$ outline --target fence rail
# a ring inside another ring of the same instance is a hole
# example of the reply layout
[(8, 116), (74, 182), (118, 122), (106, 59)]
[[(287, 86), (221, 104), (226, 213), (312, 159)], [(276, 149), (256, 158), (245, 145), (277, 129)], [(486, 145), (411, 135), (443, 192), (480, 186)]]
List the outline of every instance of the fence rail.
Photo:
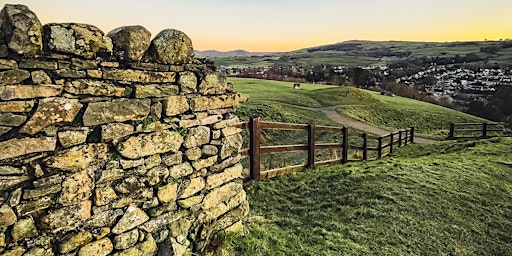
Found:
[[(270, 122), (260, 121), (259, 117), (253, 116), (249, 121), (236, 124), (235, 127), (249, 131), (249, 147), (241, 150), (242, 157), (249, 157), (250, 178), (256, 181), (284, 174), (318, 166), (348, 163), (346, 162), (373, 160), (381, 158), (392, 153), (396, 146), (401, 147), (413, 142), (414, 140), (414, 127), (394, 132), (384, 135), (376, 137), (365, 133), (357, 133), (353, 131), (349, 131), (347, 127), (341, 127), (325, 126), (310, 124), (297, 124)], [(307, 144), (262, 146), (261, 143), (261, 134), (262, 130), (298, 130), (307, 131)], [(307, 151), (307, 162), (304, 164), (289, 166), (267, 170), (261, 170), (261, 155), (286, 152), (292, 152), (294, 151)], [(319, 132), (329, 132), (340, 133), (342, 137), (341, 141), (329, 143), (316, 143), (316, 134)], [(339, 149), (341, 152), (341, 157), (333, 159), (318, 161), (315, 160), (315, 155), (318, 150), (323, 150), (325, 149)], [(349, 137), (357, 137), (362, 139), (362, 144), (352, 146), (349, 142)], [(362, 158), (349, 158), (349, 150), (361, 152)], [(376, 157), (370, 159), (368, 152), (376, 152)], [(371, 140), (378, 146), (374, 147), (368, 146)]]
[(451, 123), (450, 128), (448, 139), (465, 139), (484, 138), (502, 136), (507, 136), (506, 129), (503, 122), (488, 122), (486, 123)]

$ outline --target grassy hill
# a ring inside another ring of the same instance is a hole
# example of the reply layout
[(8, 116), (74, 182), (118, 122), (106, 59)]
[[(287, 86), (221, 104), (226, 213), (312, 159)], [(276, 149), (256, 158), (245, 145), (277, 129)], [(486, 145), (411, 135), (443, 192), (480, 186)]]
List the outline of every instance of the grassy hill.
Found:
[(401, 149), (391, 157), (368, 163), (363, 162), (312, 170), (292, 175), (283, 176), (245, 185), (251, 207), (244, 236), (229, 236), (224, 238), (223, 245), (216, 255), (418, 255), (512, 255), (512, 171), (510, 153), (512, 138), (483, 140), (474, 142), (445, 142), (428, 145), (411, 145)]
[(326, 45), (308, 48), (290, 52), (272, 53), (260, 56), (229, 56), (213, 58), (217, 65), (242, 66), (271, 66), (276, 64), (281, 65), (304, 65), (323, 64), (351, 66), (388, 65), (391, 62), (407, 58), (436, 57), (449, 58), (457, 55), (462, 56), (473, 53), (478, 55), (482, 59), (481, 63), (499, 64), (512, 66), (512, 41), (486, 41), (464, 42), (418, 42), (396, 41), (373, 41), (353, 40), (330, 45)]
[(292, 89), (293, 83), (243, 78), (229, 78), (228, 81), (232, 82), (238, 92), (249, 94), (250, 100), (237, 109), (237, 115), (244, 119), (251, 115), (258, 114), (262, 120), (297, 123), (311, 123), (327, 125), (337, 125), (322, 114), (317, 108), (332, 106), (337, 106), (338, 112), (353, 118), (364, 121), (389, 130), (394, 130), (414, 126), (418, 133), (441, 138), (446, 136), (451, 122), (482, 122), (483, 119), (435, 105), (406, 98), (383, 96), (376, 92), (368, 91), (350, 87), (344, 87), (310, 84), (301, 84), (301, 90)]

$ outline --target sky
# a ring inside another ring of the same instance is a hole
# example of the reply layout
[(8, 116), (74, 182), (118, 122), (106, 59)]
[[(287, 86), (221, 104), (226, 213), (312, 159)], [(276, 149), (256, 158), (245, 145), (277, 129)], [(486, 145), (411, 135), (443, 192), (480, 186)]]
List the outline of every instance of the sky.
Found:
[(196, 50), (217, 50), (224, 51), (240, 49), (263, 52), (278, 51), (288, 51), (351, 40), (362, 40), (435, 41), (439, 42), (452, 41), (470, 41), (493, 40), (512, 38), (512, 0), (143, 0), (0, 0), (1, 6), (6, 3), (17, 3), (27, 5), (38, 17), (43, 24), (57, 22), (71, 22), (91, 24), (96, 26), (106, 33), (118, 27), (130, 25), (143, 25), (154, 36), (164, 29), (171, 28), (183, 31), (190, 37)]

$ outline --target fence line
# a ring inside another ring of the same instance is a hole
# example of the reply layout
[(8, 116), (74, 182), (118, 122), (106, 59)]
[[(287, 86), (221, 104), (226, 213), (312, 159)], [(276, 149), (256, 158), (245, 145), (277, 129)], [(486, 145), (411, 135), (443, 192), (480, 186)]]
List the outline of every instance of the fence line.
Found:
[(484, 138), (502, 136), (506, 136), (506, 130), (503, 122), (488, 122), (486, 123), (451, 123), (450, 128), (448, 139), (467, 139)]
[[(297, 124), (270, 122), (260, 121), (259, 117), (253, 116), (249, 121), (236, 124), (235, 127), (249, 130), (249, 147), (241, 150), (242, 157), (249, 157), (250, 178), (257, 181), (266, 178), (268, 178), (287, 173), (322, 165), (341, 164), (356, 161), (376, 160), (392, 153), (395, 146), (401, 147), (414, 142), (414, 127), (401, 130), (377, 137), (363, 133), (359, 133), (355, 134), (346, 127), (341, 127), (325, 126), (310, 124)], [(297, 130), (308, 131), (307, 144), (267, 146), (261, 146), (261, 134), (262, 130)], [(261, 154), (268, 154), (294, 151), (307, 151), (307, 159), (306, 164), (289, 166), (262, 171), (261, 168)], [(342, 141), (335, 143), (316, 143), (316, 135), (318, 131), (339, 132), (342, 136)], [(339, 158), (320, 161), (315, 161), (315, 152), (324, 149), (341, 149), (341, 157)], [(349, 150), (362, 151), (362, 159), (349, 159)], [(350, 145), (349, 141), (349, 137), (361, 137), (363, 141), (362, 145)], [(368, 157), (368, 151), (377, 151), (377, 158), (371, 158)], [(369, 140), (376, 140), (378, 147), (368, 147)]]

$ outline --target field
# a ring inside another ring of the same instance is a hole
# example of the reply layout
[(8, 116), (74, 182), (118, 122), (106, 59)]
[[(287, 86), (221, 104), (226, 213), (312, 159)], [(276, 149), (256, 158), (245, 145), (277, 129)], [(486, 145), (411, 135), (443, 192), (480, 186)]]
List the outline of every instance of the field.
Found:
[(412, 145), (401, 149), (392, 157), (368, 163), (363, 162), (312, 170), (292, 175), (283, 176), (246, 185), (251, 209), (244, 236), (226, 236), (216, 255), (512, 255), (512, 170), (510, 159), (511, 138), (483, 140), (474, 142), (444, 142), (428, 145)]

